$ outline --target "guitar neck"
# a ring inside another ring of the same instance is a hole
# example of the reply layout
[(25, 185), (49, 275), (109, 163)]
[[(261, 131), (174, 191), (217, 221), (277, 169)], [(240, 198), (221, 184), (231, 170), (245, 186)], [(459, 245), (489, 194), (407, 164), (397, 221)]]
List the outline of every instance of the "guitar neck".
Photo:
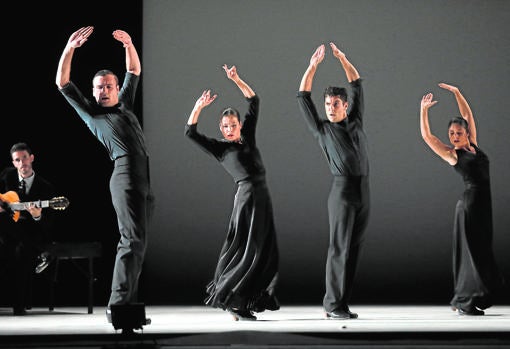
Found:
[(48, 200), (39, 200), (37, 201), (29, 202), (11, 203), (8, 205), (12, 208), (10, 209), (17, 211), (26, 210), (25, 205), (27, 205), (34, 204), (36, 207), (41, 208), (46, 208), (50, 206), (50, 201)]

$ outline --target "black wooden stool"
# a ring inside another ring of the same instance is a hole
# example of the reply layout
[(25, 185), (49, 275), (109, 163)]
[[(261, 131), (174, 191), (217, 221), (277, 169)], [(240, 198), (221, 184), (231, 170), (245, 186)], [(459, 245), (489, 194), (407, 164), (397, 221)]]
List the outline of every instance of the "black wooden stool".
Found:
[[(88, 283), (88, 312), (89, 314), (93, 313), (93, 288), (95, 279), (94, 276), (94, 265), (93, 267), (94, 258), (100, 257), (102, 252), (102, 245), (98, 242), (53, 242), (53, 243), (46, 245), (44, 250), (49, 256), (54, 264), (51, 269), (49, 310), (53, 312), (55, 303), (55, 290), (57, 282), (59, 262), (65, 260), (69, 260), (87, 277)], [(80, 267), (76, 262), (79, 259), (88, 259), (88, 271)]]

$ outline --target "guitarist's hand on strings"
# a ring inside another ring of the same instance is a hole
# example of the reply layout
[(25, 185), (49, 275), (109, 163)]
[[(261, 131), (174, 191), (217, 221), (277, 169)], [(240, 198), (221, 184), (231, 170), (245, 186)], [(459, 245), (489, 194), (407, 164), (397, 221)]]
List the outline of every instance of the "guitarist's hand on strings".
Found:
[(37, 207), (37, 205), (33, 202), (29, 202), (25, 204), (25, 208), (32, 216), (35, 220), (39, 220), (41, 216), (42, 212), (42, 207)]

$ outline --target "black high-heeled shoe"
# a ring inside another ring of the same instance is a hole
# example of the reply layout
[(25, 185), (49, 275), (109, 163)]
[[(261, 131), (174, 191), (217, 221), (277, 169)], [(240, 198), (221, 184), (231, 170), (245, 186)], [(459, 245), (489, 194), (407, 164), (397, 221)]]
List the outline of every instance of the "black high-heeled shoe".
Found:
[(252, 312), (248, 310), (244, 309), (229, 308), (227, 310), (233, 317), (235, 321), (253, 321), (257, 320), (256, 316), (254, 316)]
[(471, 307), (466, 309), (463, 309), (459, 307), (457, 310), (459, 315), (475, 316), (479, 316), (484, 315), (484, 311), (480, 310), (475, 307)]

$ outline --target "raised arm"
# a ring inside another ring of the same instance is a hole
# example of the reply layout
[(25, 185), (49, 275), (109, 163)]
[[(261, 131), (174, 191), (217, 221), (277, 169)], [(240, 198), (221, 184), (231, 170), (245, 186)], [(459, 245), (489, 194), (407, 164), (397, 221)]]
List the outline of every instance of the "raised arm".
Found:
[(70, 82), (71, 63), (75, 49), (82, 46), (88, 39), (88, 38), (92, 33), (94, 28), (93, 26), (81, 27), (70, 36), (61, 56), (59, 62), (55, 81), (58, 88), (62, 88)]
[(192, 111), (190, 114), (187, 124), (190, 125), (196, 124), (198, 121), (199, 116), (203, 108), (209, 105), (215, 100), (217, 96), (216, 94), (211, 96), (211, 91), (209, 90), (204, 90), (201, 96), (198, 98)]
[(477, 134), (475, 122), (471, 109), (467, 101), (461, 93), (458, 87), (444, 83), (439, 83), (438, 86), (451, 92), (454, 94), (461, 116), (466, 120), (468, 124), (469, 138), (470, 143), (478, 145), (477, 140)]
[(141, 63), (136, 49), (129, 34), (127, 32), (120, 30), (115, 30), (112, 34), (114, 38), (122, 43), (125, 49), (126, 67), (126, 71), (127, 71), (137, 76), (141, 74)]
[(255, 93), (247, 83), (240, 78), (237, 72), (236, 66), (235, 65), (230, 68), (225, 64), (222, 66), (226, 73), (228, 78), (234, 82), (238, 87), (246, 98), (250, 98), (256, 95), (255, 94)]
[(421, 135), (424, 140), (429, 147), (439, 156), (448, 163), (453, 166), (457, 163), (457, 156), (455, 150), (444, 143), (431, 133), (429, 123), (428, 109), (433, 106), (438, 102), (433, 100), (433, 93), (428, 93), (422, 97), (421, 103), (420, 114), (420, 123)]
[(311, 92), (314, 77), (317, 68), (324, 58), (325, 54), (325, 44), (321, 44), (316, 50), (310, 59), (309, 65), (306, 70), (302, 77), (300, 84), (299, 91), (304, 91)]
[(352, 64), (346, 57), (345, 53), (340, 50), (332, 41), (330, 44), (331, 48), (334, 56), (339, 60), (345, 72), (348, 82), (351, 82), (359, 79), (361, 77), (360, 76), (357, 70)]

